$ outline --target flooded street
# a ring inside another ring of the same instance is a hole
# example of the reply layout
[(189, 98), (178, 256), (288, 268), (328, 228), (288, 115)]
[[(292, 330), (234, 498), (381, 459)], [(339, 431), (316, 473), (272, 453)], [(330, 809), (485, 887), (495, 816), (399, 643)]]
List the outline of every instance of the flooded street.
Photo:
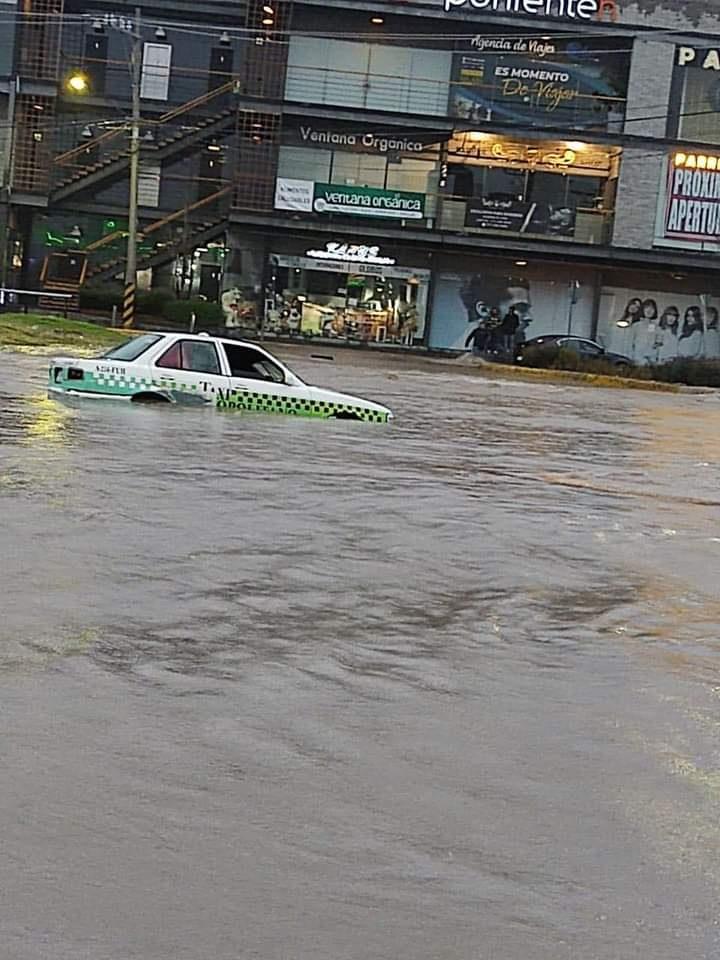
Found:
[(302, 357), (292, 362), (301, 377), (389, 404), (398, 419), (388, 426), (86, 401), (68, 405), (45, 399), (45, 359), (0, 353), (0, 528), (4, 550), (0, 658), (2, 858), (0, 864), (0, 954), (8, 960), (402, 960), (697, 960), (720, 957), (720, 399), (715, 395), (685, 396), (483, 380), (463, 372), (335, 352), (335, 363)]

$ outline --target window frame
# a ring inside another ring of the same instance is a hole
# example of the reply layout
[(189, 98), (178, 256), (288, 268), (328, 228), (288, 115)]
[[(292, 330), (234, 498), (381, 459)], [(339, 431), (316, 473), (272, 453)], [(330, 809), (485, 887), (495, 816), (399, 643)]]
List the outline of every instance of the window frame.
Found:
[[(153, 360), (154, 367), (160, 370), (174, 370), (183, 373), (192, 373), (201, 376), (224, 376), (222, 360), (217, 344), (213, 341), (195, 340), (181, 337), (176, 339), (171, 343), (167, 347), (162, 353)], [(184, 344), (194, 344), (200, 344), (211, 348), (214, 352), (217, 363), (217, 371), (201, 371), (188, 368), (184, 366), (185, 360)], [(165, 366), (161, 365), (161, 361), (165, 355), (175, 348), (179, 346), (180, 354), (181, 366), (177, 367), (173, 366)]]
[[(172, 65), (173, 47), (171, 43), (145, 42), (143, 46), (140, 74), (140, 99), (162, 102), (168, 102)], [(161, 62), (149, 62), (160, 50), (164, 55)]]
[[(157, 347), (159, 343), (163, 340), (163, 334), (143, 334), (139, 336), (131, 337), (103, 353), (99, 359), (110, 359), (128, 363), (134, 362), (154, 347)], [(131, 344), (146, 339), (149, 341), (140, 351), (131, 358), (117, 357), (116, 352)]]
[[(259, 348), (245, 343), (232, 343), (224, 341), (220, 341), (228, 376), (233, 379), (241, 379), (256, 380), (261, 383), (269, 383), (287, 386), (293, 386), (288, 377), (289, 371), (276, 360)], [(258, 356), (258, 362), (266, 364), (279, 371), (282, 376), (281, 380), (260, 376), (254, 377), (246, 375), (233, 373), (233, 365), (230, 358), (229, 349), (243, 350), (251, 352)]]

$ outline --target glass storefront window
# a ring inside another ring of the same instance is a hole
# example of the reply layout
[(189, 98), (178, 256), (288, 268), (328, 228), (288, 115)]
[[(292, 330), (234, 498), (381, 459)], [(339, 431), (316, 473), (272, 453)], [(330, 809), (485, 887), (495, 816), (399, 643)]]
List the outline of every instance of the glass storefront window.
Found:
[(279, 150), (278, 163), (278, 177), (288, 178), (318, 182), (329, 182), (333, 153), (329, 151), (317, 149), (310, 150), (303, 147), (281, 146)]
[(424, 333), (430, 273), (426, 270), (385, 266), (374, 273), (367, 264), (349, 264), (341, 272), (335, 264), (324, 265), (313, 258), (272, 255), (277, 264), (266, 302), (264, 330), (278, 335), (408, 345), (421, 343)]
[(334, 153), (333, 158), (330, 183), (384, 188), (385, 184), (387, 162), (385, 157), (338, 151)]
[(678, 136), (683, 139), (703, 141), (710, 143), (720, 143), (720, 77), (716, 71), (696, 68), (685, 68), (683, 72), (684, 79), (679, 122)]
[(449, 142), (448, 173), (443, 191), (439, 224), (442, 229), (510, 233), (571, 239), (586, 243), (608, 242), (614, 195), (612, 184), (618, 169), (619, 149), (572, 141), (518, 140), (491, 133), (471, 132), (457, 136)]
[(527, 199), (531, 201), (543, 201), (556, 206), (568, 205), (571, 209), (584, 208), (594, 208), (601, 199), (604, 181), (599, 178), (563, 175), (555, 175), (542, 172), (529, 175)]

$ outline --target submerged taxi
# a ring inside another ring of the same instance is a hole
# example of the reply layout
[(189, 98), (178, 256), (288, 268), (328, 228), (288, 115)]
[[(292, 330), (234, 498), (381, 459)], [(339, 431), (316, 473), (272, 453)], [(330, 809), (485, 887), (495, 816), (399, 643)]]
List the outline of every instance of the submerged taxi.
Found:
[(276, 413), (312, 417), (387, 422), (394, 418), (388, 407), (365, 399), (306, 384), (284, 364), (257, 344), (201, 334), (147, 333), (133, 338), (115, 347), (99, 358), (53, 358), (49, 366), (49, 393), (150, 403), (207, 403), (219, 409)]

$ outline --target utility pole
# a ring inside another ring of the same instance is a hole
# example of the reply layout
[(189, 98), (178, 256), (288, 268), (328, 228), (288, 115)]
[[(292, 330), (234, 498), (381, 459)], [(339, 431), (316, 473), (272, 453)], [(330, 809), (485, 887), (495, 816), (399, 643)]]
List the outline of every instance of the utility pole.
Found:
[(137, 277), (138, 204), (140, 136), (140, 98), (142, 47), (141, 24), (141, 8), (136, 6), (132, 43), (130, 66), (132, 94), (132, 108), (130, 132), (130, 170), (127, 247), (125, 278), (122, 309), (122, 327), (133, 327), (135, 316)]
[(8, 278), (10, 267), (10, 252), (9, 247), (12, 228), (12, 221), (13, 213), (12, 200), (15, 160), (15, 149), (16, 145), (15, 128), (16, 98), (20, 90), (20, 79), (16, 75), (10, 84), (8, 103), (8, 116), (9, 134), (4, 161), (3, 175), (5, 195), (2, 260), (0, 264), (0, 306), (4, 305), (5, 299), (5, 289), (8, 284)]

